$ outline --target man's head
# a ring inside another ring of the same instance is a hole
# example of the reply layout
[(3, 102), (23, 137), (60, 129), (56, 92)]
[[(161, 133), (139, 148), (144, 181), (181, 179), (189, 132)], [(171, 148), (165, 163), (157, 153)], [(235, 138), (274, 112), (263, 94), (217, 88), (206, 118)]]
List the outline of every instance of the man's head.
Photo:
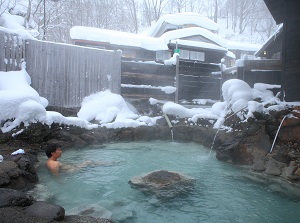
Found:
[(61, 145), (56, 143), (51, 143), (53, 144), (49, 144), (45, 152), (45, 153), (48, 158), (53, 157), (51, 156), (55, 154), (57, 157), (61, 157), (60, 156), (62, 152), (61, 149)]

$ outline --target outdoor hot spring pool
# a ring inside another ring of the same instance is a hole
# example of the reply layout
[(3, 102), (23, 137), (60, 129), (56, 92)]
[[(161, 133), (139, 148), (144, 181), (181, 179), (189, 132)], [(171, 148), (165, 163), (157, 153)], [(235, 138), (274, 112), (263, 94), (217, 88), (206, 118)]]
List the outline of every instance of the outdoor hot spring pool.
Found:
[[(299, 222), (300, 216), (300, 192), (286, 183), (282, 183), (271, 180), (265, 180), (240, 167), (231, 165), (217, 160), (213, 151), (209, 156), (210, 150), (196, 143), (182, 143), (160, 141), (148, 142), (112, 143), (96, 148), (65, 150), (60, 160), (63, 163), (79, 163), (85, 160), (103, 161), (111, 163), (111, 165), (84, 168), (75, 173), (64, 173), (55, 179), (42, 164), (38, 169), (40, 181), (32, 193), (35, 198), (65, 207), (66, 215), (81, 213), (96, 217), (112, 218), (117, 221), (127, 223), (164, 223), (235, 222), (244, 223), (256, 222), (265, 223)], [(128, 181), (133, 177), (153, 171), (164, 170), (180, 172), (195, 178), (196, 182), (193, 190), (184, 196), (179, 196), (166, 200), (159, 200), (153, 196), (147, 195), (129, 185)], [(45, 163), (46, 158), (45, 154), (39, 154), (40, 163)]]

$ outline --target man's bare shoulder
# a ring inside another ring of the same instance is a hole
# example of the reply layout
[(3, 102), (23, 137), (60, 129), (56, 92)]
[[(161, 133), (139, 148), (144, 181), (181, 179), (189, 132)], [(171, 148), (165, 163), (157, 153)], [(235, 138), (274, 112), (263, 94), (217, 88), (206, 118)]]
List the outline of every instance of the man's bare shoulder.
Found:
[(48, 159), (46, 164), (48, 168), (52, 173), (56, 173), (57, 174), (59, 170), (60, 166), (60, 163), (57, 161), (52, 160)]

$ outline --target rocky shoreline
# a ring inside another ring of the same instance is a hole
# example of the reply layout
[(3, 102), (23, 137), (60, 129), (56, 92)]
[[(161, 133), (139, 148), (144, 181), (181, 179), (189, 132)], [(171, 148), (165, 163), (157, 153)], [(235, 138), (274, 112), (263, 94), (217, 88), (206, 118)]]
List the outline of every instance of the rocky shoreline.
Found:
[[(38, 162), (37, 153), (43, 151), (49, 143), (60, 143), (63, 148), (81, 148), (92, 145), (100, 145), (108, 142), (131, 141), (172, 140), (171, 131), (164, 119), (160, 119), (156, 126), (142, 126), (135, 128), (112, 129), (102, 128), (87, 130), (72, 126), (62, 126), (55, 124), (49, 126), (38, 123), (32, 124), (26, 127), (22, 126), (8, 133), (0, 133), (0, 152), (4, 159), (0, 164), (0, 215), (4, 220), (0, 222), (6, 222), (7, 218), (11, 222), (94, 222), (114, 222), (108, 219), (97, 219), (86, 216), (65, 216), (64, 208), (41, 201), (36, 201), (25, 193), (39, 181), (35, 166)], [(226, 126), (231, 126), (231, 129), (216, 131), (207, 120), (199, 120), (196, 124), (189, 123), (183, 119), (179, 120), (172, 128), (174, 141), (193, 141), (210, 148), (213, 144), (218, 160), (238, 165), (245, 165), (254, 172), (284, 180), (300, 188), (300, 124), (297, 119), (288, 118), (279, 132), (272, 154), (270, 150), (279, 125), (283, 117), (289, 114), (298, 115), (292, 108), (269, 115), (255, 114), (255, 118), (251, 119), (246, 122), (239, 122), (237, 117), (233, 116), (225, 121)], [(12, 152), (21, 148), (25, 150), (25, 154), (11, 156)], [(73, 111), (60, 109), (60, 113), (67, 112), (69, 116)], [(213, 142), (217, 133), (217, 139)], [(177, 117), (169, 117), (175, 119)]]

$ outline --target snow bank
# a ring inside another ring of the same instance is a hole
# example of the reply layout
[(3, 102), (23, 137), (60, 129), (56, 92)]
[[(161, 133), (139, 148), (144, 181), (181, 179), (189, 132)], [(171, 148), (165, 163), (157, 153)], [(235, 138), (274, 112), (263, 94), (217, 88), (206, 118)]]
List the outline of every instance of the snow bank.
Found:
[[(0, 125), (2, 132), (6, 132), (10, 131), (18, 126), (22, 123), (26, 126), (32, 123), (39, 122), (50, 125), (56, 123), (77, 126), (88, 129), (96, 128), (99, 126), (110, 128), (123, 128), (143, 126), (153, 126), (162, 116), (155, 117), (143, 116), (139, 115), (137, 111), (131, 104), (127, 103), (121, 95), (112, 93), (108, 90), (96, 93), (88, 96), (83, 99), (81, 107), (78, 113), (78, 117), (64, 117), (61, 113), (50, 111), (46, 111), (45, 107), (48, 105), (48, 100), (42, 97), (30, 86), (31, 80), (24, 68), (20, 71), (4, 72), (0, 72)], [(222, 87), (224, 102), (215, 102), (212, 107), (200, 108), (187, 108), (173, 102), (167, 102), (163, 104), (162, 109), (163, 113), (181, 118), (185, 118), (190, 122), (196, 123), (200, 119), (207, 119), (214, 124), (214, 128), (221, 128), (227, 115), (234, 113), (242, 120), (252, 117), (254, 112), (268, 113), (271, 110), (280, 110), (285, 109), (287, 105), (279, 101), (269, 89), (280, 87), (276, 85), (256, 84), (253, 89), (246, 82), (236, 79), (232, 79), (225, 82)], [(153, 105), (158, 103), (158, 99), (150, 98), (149, 103)], [(93, 120), (98, 121), (100, 125), (89, 123)], [(252, 100), (255, 98), (260, 98), (260, 102)], [(272, 104), (272, 106), (265, 107), (266, 104)], [(164, 91), (174, 91), (168, 88)]]
[[(211, 110), (210, 109), (200, 108), (185, 108), (184, 106), (177, 104), (173, 102), (168, 102), (164, 104), (162, 109), (164, 114), (178, 116), (176, 117), (185, 118), (191, 118), (196, 115), (199, 119), (200, 117), (207, 118), (211, 118), (215, 119), (216, 117), (215, 115), (211, 114)], [(197, 119), (196, 117), (192, 120), (196, 120)]]
[(252, 100), (253, 98), (253, 92), (250, 86), (245, 82), (241, 80), (237, 79), (231, 79), (227, 81), (222, 85), (222, 91), (223, 97), (228, 107), (232, 107), (231, 108), (235, 113), (248, 106), (247, 105), (248, 101)]
[(20, 71), (0, 72), (0, 108), (1, 106), (0, 115), (0, 124), (2, 132), (8, 132), (17, 127), (23, 122), (26, 127), (31, 123), (42, 122), (50, 125), (54, 122), (62, 124), (74, 125), (89, 129), (92, 128), (97, 127), (97, 125), (93, 125), (84, 120), (76, 118), (67, 118), (58, 113), (51, 112), (47, 112), (45, 108), (48, 104), (48, 100), (44, 98), (39, 96), (38, 92), (31, 87), (31, 79), (27, 72), (26, 72), (24, 68)]
[[(143, 126), (147, 125), (151, 126), (155, 125), (157, 120), (162, 117), (156, 117), (140, 116), (136, 113), (138, 113), (134, 107), (126, 102), (123, 97), (117, 94), (112, 93), (108, 90), (99, 92), (86, 97), (83, 100), (81, 108), (77, 115), (80, 118), (90, 121), (95, 120), (99, 122), (101, 127), (114, 128), (125, 128)], [(151, 99), (148, 103), (157, 103), (156, 99)]]
[(117, 94), (112, 93), (108, 90), (96, 93), (86, 97), (83, 100), (80, 111), (77, 113), (78, 117), (90, 121), (94, 119), (100, 122), (100, 124), (111, 122), (114, 120), (116, 121), (128, 119), (137, 119), (138, 115), (133, 112), (128, 106), (123, 97)]

